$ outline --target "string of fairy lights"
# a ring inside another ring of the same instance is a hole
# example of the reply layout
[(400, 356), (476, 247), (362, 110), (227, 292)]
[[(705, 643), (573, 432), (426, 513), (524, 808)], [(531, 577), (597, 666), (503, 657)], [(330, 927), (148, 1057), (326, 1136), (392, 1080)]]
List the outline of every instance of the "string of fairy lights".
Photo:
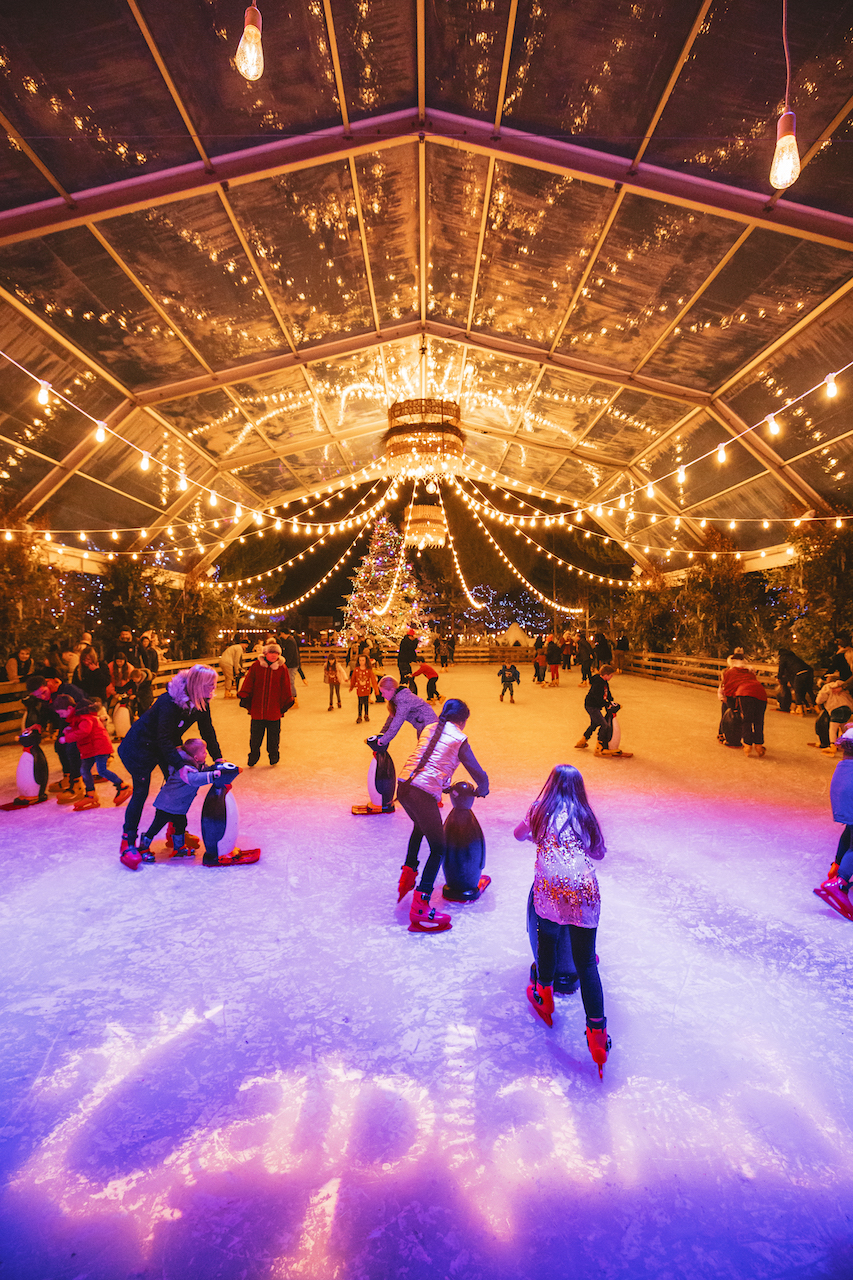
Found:
[(484, 609), (485, 605), (475, 600), (469, 589), (460, 565), (455, 544), (448, 520), (440, 484), (437, 489), (440, 504), (443, 515), (445, 528), (456, 572), (465, 595), (474, 609), (479, 611)]
[[(474, 520), (486, 536), (504, 563), (514, 575), (534, 597), (553, 610), (566, 615), (583, 613), (583, 609), (563, 605), (542, 593), (522, 574), (505, 554), (490, 532), (480, 519), (475, 511), (472, 515)], [(589, 574), (590, 579), (594, 581), (594, 575)], [(581, 577), (584, 572), (578, 571)]]
[[(325, 573), (321, 579), (301, 595), (288, 603), (272, 607), (254, 605), (235, 593), (233, 597), (235, 603), (243, 610), (253, 615), (272, 617), (282, 616), (309, 600), (342, 567), (367, 530), (360, 529), (354, 540), (332, 567)], [(225, 584), (212, 584), (217, 587)]]
[(413, 481), (411, 500), (407, 511), (406, 530), (400, 546), (400, 551), (392, 582), (387, 599), (381, 608), (374, 607), (373, 613), (379, 616), (385, 616), (390, 608), (396, 593), (402, 571), (406, 561), (406, 549), (409, 537), (412, 517), (417, 489), (417, 480)]

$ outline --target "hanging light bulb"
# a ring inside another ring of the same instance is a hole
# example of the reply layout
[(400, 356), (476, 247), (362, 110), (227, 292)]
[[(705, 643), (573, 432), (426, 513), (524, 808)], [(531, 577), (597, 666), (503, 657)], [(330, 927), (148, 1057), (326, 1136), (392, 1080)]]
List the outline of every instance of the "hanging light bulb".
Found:
[(678, 468), (677, 479), (679, 484), (684, 484), (686, 479), (686, 470), (683, 464)]
[(792, 185), (800, 175), (800, 161), (796, 138), (796, 114), (786, 109), (777, 122), (777, 140), (770, 171), (770, 183), (776, 190), (784, 190)]
[(39, 390), (37, 396), (37, 400), (39, 404), (44, 406), (48, 404), (49, 400), (49, 393), (51, 389), (51, 384), (44, 380), (39, 380)]
[(725, 446), (722, 444), (720, 444), (717, 449), (717, 458), (718, 462), (722, 464), (726, 462), (726, 455)]
[(142, 471), (147, 471), (149, 468), (150, 460), (150, 456), (148, 452), (143, 452), (140, 463), (140, 467)]
[(835, 522), (835, 526), (838, 530), (842, 528), (842, 520), (838, 517)]
[(235, 55), (235, 64), (239, 73), (248, 81), (258, 81), (264, 73), (264, 63), (261, 31), (262, 27), (262, 17), (258, 8), (253, 4), (246, 9), (244, 17), (244, 30)]
[(650, 498), (654, 497), (654, 489), (651, 482), (647, 485), (646, 492), (646, 496)]
[(619, 505), (618, 503), (620, 509), (625, 509), (626, 505), (625, 495), (621, 495), (619, 501)]
[(780, 428), (773, 414), (767, 416), (767, 423), (770, 434), (774, 435), (778, 435), (780, 431)]
[(188, 487), (187, 477), (182, 473), (179, 478), (178, 485), (180, 491), (186, 491)]
[(95, 436), (97, 443), (103, 443), (106, 438), (106, 424), (103, 422), (98, 422)]
[(81, 531), (80, 533), (79, 531), (78, 537), (80, 541), (85, 541), (86, 537), (85, 533)]
[(6, 530), (4, 536), (4, 537), (7, 542), (12, 541), (12, 533), (8, 530)]
[(218, 497), (215, 492), (211, 491), (209, 498), (209, 505), (216, 508), (218, 501)]
[(831, 398), (835, 397), (837, 394), (837, 387), (835, 378), (835, 374), (831, 374), (826, 377), (825, 382), (827, 396)]

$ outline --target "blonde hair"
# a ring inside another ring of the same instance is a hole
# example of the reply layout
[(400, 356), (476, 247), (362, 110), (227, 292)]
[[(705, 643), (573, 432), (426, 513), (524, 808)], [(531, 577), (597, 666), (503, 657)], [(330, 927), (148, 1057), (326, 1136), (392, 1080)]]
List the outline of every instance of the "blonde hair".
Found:
[(198, 664), (192, 667), (186, 675), (185, 680), (185, 689), (191, 705), (197, 710), (203, 710), (215, 691), (217, 680), (217, 675), (214, 669), (205, 665)]

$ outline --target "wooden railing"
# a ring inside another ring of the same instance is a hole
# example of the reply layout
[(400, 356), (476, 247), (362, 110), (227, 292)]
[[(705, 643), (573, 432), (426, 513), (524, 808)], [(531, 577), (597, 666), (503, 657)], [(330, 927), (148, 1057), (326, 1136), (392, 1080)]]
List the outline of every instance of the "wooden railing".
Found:
[[(725, 659), (700, 655), (684, 655), (662, 654), (645, 651), (625, 655), (623, 666), (626, 671), (655, 680), (688, 685), (694, 687), (716, 688), (727, 665)], [(778, 685), (775, 664), (750, 661), (749, 665), (756, 673), (758, 679), (772, 697), (776, 696)]]

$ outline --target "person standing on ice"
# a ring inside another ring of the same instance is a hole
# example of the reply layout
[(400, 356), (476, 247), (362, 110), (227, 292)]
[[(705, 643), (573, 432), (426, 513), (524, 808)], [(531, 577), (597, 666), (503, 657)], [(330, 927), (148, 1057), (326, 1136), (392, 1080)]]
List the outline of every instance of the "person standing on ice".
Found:
[(410, 932), (442, 932), (451, 928), (450, 916), (430, 907), (430, 898), (445, 852), (444, 830), (439, 811), (439, 803), (443, 790), (449, 786), (458, 764), (462, 764), (476, 784), (475, 796), (485, 797), (489, 792), (489, 778), (477, 761), (468, 743), (465, 729), (470, 713), (467, 704), (456, 698), (446, 700), (436, 724), (429, 724), (420, 732), (417, 745), (401, 772), (396, 797), (414, 824), (398, 887), (398, 902), (415, 886), (418, 864), (418, 854), (424, 835), (428, 841), (430, 852), (410, 910)]
[(589, 687), (584, 700), (584, 707), (590, 719), (589, 726), (575, 745), (579, 750), (588, 747), (589, 740), (597, 729), (598, 733), (597, 754), (604, 752), (608, 749), (613, 730), (612, 716), (608, 714), (615, 704), (609, 686), (609, 678), (613, 673), (613, 667), (603, 666), (599, 671), (591, 675)]
[(423, 729), (437, 721), (436, 713), (425, 700), (412, 693), (407, 687), (400, 685), (393, 677), (385, 676), (379, 682), (379, 690), (388, 703), (390, 712), (380, 733), (377, 737), (377, 747), (381, 750), (387, 750), (389, 744), (406, 722), (411, 723), (419, 737)]
[(414, 629), (410, 628), (400, 641), (398, 649), (398, 667), (400, 675), (400, 684), (404, 683), (409, 678), (412, 668), (416, 661), (418, 643)]
[(240, 687), (239, 696), (241, 706), (248, 710), (251, 718), (248, 766), (253, 767), (258, 763), (265, 735), (270, 766), (278, 765), (280, 757), (281, 718), (295, 702), (288, 668), (283, 661), (281, 648), (275, 642), (266, 644), (260, 658), (251, 666)]
[[(139, 837), (138, 850), (142, 862), (153, 863), (156, 859), (150, 848), (151, 842), (164, 826), (170, 823), (173, 829), (171, 857), (178, 859), (195, 857), (194, 852), (186, 842), (187, 813), (201, 786), (210, 785), (221, 777), (222, 771), (218, 769), (204, 770), (207, 747), (201, 739), (187, 739), (176, 751), (182, 762), (180, 769), (173, 769), (155, 798), (155, 816), (147, 831)], [(230, 771), (236, 775), (236, 766), (229, 766)]]
[(595, 953), (596, 932), (600, 914), (600, 892), (592, 860), (603, 860), (606, 849), (600, 826), (588, 802), (582, 775), (570, 764), (555, 766), (536, 800), (514, 832), (517, 841), (532, 840), (536, 845), (534, 888), (534, 908), (537, 919), (537, 954), (535, 980), (527, 988), (527, 997), (534, 1010), (550, 1028), (554, 1010), (553, 987), (558, 945), (563, 931), (568, 931), (574, 965), (579, 978), (587, 1025), (586, 1036), (588, 1047), (601, 1075), (611, 1044), (606, 1032), (603, 995)]
[(171, 769), (181, 768), (185, 763), (178, 751), (186, 729), (196, 724), (213, 759), (219, 764), (223, 759), (212, 721), (209, 703), (215, 692), (218, 675), (213, 668), (199, 664), (186, 671), (178, 672), (169, 682), (166, 690), (133, 725), (118, 749), (118, 754), (131, 776), (133, 791), (126, 809), (120, 856), (135, 848), (140, 818), (150, 787), (153, 770), (158, 766), (166, 779)]
[(836, 740), (836, 748), (842, 757), (834, 771), (830, 786), (830, 797), (833, 819), (844, 826), (827, 880), (813, 892), (848, 919), (853, 920), (853, 905), (849, 897), (853, 872), (853, 722), (850, 722)]
[(369, 701), (371, 692), (378, 694), (378, 686), (370, 664), (367, 652), (360, 652), (350, 676), (350, 691), (356, 690), (358, 701), (358, 715), (356, 723), (369, 722)]

